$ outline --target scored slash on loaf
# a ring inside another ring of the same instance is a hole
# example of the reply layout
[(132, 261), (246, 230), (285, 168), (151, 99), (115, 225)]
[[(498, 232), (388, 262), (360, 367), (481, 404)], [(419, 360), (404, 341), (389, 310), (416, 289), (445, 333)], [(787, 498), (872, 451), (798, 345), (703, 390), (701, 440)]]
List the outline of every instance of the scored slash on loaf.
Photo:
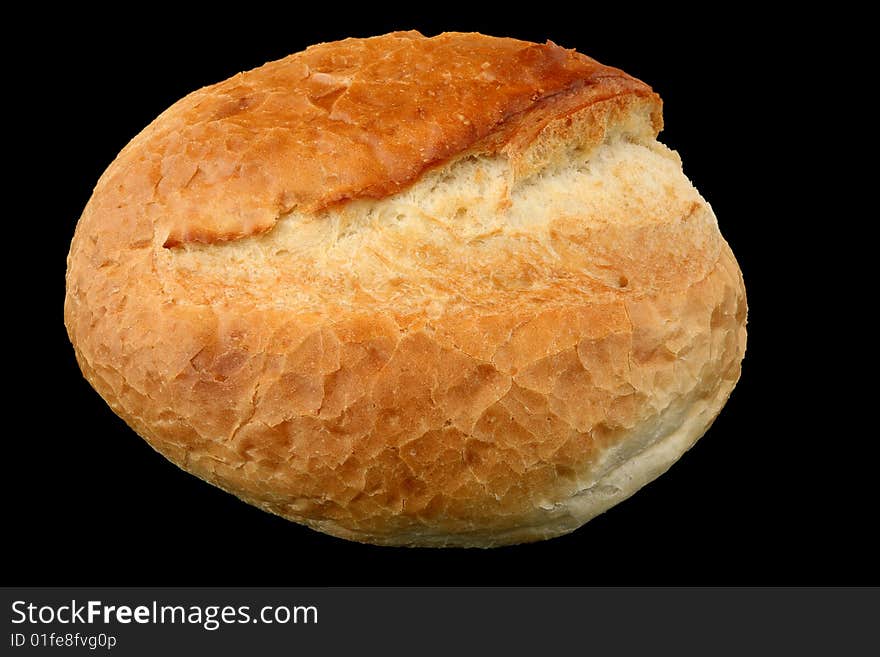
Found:
[(68, 260), (65, 323), (84, 376), (121, 418), (173, 463), (263, 509), (344, 539), (387, 545), (486, 547), (548, 538), (572, 531), (662, 473), (708, 429), (739, 378), (746, 338), (746, 300), (741, 273), (709, 207), (682, 172), (678, 155), (655, 140), (662, 126), (660, 99), (646, 84), (557, 45), (455, 33), (426, 38), (414, 31), (322, 44), (192, 93), (176, 103), (132, 140), (103, 174), (77, 225)]

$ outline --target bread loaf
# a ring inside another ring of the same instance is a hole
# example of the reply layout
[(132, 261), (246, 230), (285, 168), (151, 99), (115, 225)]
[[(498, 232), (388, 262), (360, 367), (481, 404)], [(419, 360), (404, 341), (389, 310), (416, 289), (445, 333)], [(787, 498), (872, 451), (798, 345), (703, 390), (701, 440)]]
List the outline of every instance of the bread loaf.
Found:
[(709, 206), (684, 176), (678, 156), (655, 139), (662, 126), (660, 99), (646, 84), (569, 49), (477, 34), (399, 32), (373, 38), (325, 43), (192, 93), (170, 107), (126, 146), (100, 179), (76, 227), (68, 259), (64, 321), (84, 376), (119, 416), (165, 457), (192, 473), (267, 511), (333, 535), (374, 544), (422, 546), (492, 546), (545, 539), (572, 531), (664, 472), (707, 430), (737, 382), (745, 347), (746, 300), (741, 273)]

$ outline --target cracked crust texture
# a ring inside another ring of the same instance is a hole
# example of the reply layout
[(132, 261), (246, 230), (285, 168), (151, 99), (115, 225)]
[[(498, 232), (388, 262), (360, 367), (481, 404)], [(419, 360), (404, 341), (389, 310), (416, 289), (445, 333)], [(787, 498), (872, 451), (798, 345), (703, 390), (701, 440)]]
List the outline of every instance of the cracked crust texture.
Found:
[(430, 38), (409, 32), (319, 45), (195, 92), (169, 108), (128, 145), (103, 175), (79, 221), (68, 258), (65, 322), (83, 374), (112, 408), (157, 450), (188, 471), (268, 511), (334, 535), (379, 545), (490, 546), (543, 539), (571, 531), (663, 472), (706, 431), (738, 380), (745, 344), (746, 298), (740, 271), (709, 206), (684, 176), (677, 155), (655, 140), (661, 126), (661, 101), (644, 83), (557, 45), (452, 33)]

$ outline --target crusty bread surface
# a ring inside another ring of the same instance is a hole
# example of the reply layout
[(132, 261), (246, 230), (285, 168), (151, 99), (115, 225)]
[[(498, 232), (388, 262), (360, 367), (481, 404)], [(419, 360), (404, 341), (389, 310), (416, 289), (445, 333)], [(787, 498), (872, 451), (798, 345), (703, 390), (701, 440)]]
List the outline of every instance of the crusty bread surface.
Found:
[(561, 46), (467, 34), (400, 33), (319, 45), (193, 93), (171, 107), (128, 144), (102, 176), (77, 225), (68, 260), (65, 321), (82, 373), (119, 416), (173, 463), (259, 507), (332, 535), (375, 544), (426, 546), (493, 546), (548, 538), (571, 531), (665, 471), (706, 431), (737, 382), (745, 347), (746, 300), (742, 277), (709, 206), (683, 174), (679, 157), (655, 139), (662, 125), (660, 98), (644, 83)]

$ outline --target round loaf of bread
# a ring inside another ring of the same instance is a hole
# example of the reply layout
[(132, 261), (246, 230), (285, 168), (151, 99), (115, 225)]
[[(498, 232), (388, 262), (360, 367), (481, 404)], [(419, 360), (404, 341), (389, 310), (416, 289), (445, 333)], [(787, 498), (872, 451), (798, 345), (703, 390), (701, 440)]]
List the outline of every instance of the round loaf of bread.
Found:
[(738, 380), (746, 339), (746, 299), (741, 273), (710, 208), (682, 172), (679, 156), (655, 140), (662, 124), (660, 98), (643, 82), (557, 45), (453, 32), (431, 38), (405, 32), (322, 44), (192, 93), (170, 107), (126, 146), (102, 176), (77, 225), (68, 259), (65, 323), (83, 374), (119, 416), (168, 460), (256, 506), (329, 534), (367, 543), (418, 546), (492, 546), (545, 539), (572, 531), (662, 473), (708, 429)]

